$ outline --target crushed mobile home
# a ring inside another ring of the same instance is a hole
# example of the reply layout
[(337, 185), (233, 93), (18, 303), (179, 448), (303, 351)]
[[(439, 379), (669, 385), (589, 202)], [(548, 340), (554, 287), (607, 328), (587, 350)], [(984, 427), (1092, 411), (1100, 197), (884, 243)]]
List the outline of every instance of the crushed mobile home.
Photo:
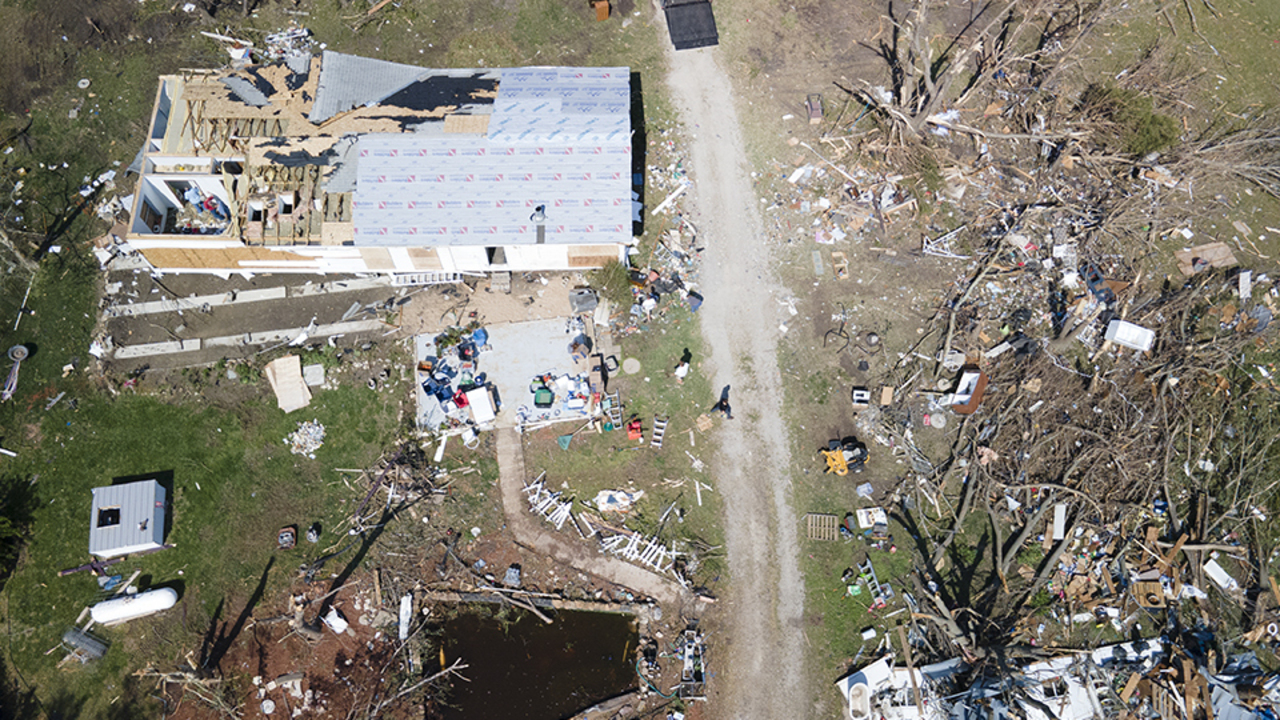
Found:
[(292, 58), (277, 64), (161, 77), (127, 239), (159, 271), (221, 274), (263, 272), (346, 273), (491, 273), (593, 268), (622, 257), (632, 236), (631, 82), (628, 68), (428, 69), (326, 51), (322, 56)]
[(1209, 717), (1256, 720), (1275, 717), (1273, 707), (1280, 702), (1280, 675), (1265, 675), (1252, 654), (1239, 655), (1224, 663), (1213, 654), (1195, 661), (1167, 637), (1103, 646), (1091, 651), (1075, 651), (1027, 664), (1014, 664), (1008, 657), (976, 669), (959, 658), (915, 668), (894, 667), (889, 654), (839, 679), (835, 684), (845, 700), (847, 717), (853, 720), (1089, 720), (1096, 718), (1152, 717), (1175, 720)]

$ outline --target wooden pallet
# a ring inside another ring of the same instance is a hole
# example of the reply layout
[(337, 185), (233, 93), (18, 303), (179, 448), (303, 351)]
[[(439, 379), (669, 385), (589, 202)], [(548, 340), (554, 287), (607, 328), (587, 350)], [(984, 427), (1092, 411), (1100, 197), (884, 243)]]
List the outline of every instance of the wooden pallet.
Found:
[(839, 539), (839, 519), (836, 515), (810, 513), (805, 516), (806, 521), (807, 537), (812, 540), (834, 541)]

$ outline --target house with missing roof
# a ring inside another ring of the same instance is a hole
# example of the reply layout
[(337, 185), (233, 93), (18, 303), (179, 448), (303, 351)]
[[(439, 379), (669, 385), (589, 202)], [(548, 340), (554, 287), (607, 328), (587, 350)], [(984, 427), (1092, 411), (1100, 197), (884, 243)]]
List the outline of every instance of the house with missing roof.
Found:
[(624, 257), (633, 229), (630, 71), (626, 68), (429, 69), (327, 51), (320, 56), (292, 56), (278, 64), (161, 76), (147, 141), (138, 164), (139, 180), (126, 241), (159, 271), (220, 274), (272, 272), (414, 274), (501, 273), (595, 268)]

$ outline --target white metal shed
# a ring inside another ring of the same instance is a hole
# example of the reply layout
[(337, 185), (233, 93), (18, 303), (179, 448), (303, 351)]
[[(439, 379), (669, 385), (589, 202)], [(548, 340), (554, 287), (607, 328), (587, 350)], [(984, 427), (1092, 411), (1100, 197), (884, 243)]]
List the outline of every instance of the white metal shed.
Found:
[(163, 547), (166, 506), (166, 490), (157, 480), (143, 480), (124, 484), (94, 488), (91, 518), (89, 552), (99, 557), (108, 558)]

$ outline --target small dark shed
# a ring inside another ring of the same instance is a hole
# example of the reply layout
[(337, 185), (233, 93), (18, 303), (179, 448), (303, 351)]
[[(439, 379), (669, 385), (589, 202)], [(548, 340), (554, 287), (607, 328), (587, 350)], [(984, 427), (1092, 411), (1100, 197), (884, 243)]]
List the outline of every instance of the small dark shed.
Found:
[(665, 0), (663, 4), (667, 24), (671, 40), (676, 50), (693, 49), (718, 45), (718, 34), (711, 4), (708, 0)]

